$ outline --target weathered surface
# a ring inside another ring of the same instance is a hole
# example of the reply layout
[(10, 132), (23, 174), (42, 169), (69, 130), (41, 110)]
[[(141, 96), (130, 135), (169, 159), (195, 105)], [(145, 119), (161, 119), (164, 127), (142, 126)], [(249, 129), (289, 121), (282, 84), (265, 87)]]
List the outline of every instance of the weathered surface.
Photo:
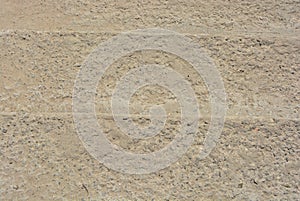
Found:
[[(10, 1), (0, 0), (0, 59), (0, 200), (59, 200), (63, 199), (74, 200), (124, 199), (137, 200), (168, 200), (204, 200), (213, 199), (232, 200), (275, 200), (279, 199), (298, 200), (300, 192), (299, 160), (300, 128), (299, 116), (300, 82), (300, 20), (300, 3), (296, 1), (194, 1), (145, 1), (141, 3), (108, 1), (102, 2), (80, 0), (76, 1)], [(179, 72), (190, 82), (196, 93), (202, 116), (199, 126), (199, 134), (194, 144), (180, 160), (167, 168), (149, 175), (127, 175), (110, 170), (93, 158), (85, 149), (76, 132), (72, 116), (72, 95), (75, 80), (81, 65), (89, 54), (100, 43), (123, 31), (151, 27), (159, 27), (173, 30), (185, 35), (205, 48), (208, 54), (214, 61), (223, 79), (228, 99), (228, 110), (223, 132), (217, 146), (207, 158), (198, 162), (196, 157), (205, 132), (210, 122), (209, 113), (208, 92), (202, 80), (191, 66), (176, 56), (154, 51), (135, 53), (119, 60), (109, 68), (98, 87), (96, 99), (96, 110), (99, 123), (104, 129), (109, 139), (115, 144), (133, 152), (145, 153), (159, 149), (171, 141), (176, 134), (179, 125), (178, 121), (179, 105), (168, 91), (151, 87), (140, 91), (132, 98), (131, 107), (134, 117), (139, 124), (145, 124), (149, 121), (138, 116), (144, 109), (155, 103), (165, 104), (170, 117), (162, 134), (156, 136), (148, 141), (135, 141), (122, 134), (114, 122), (109, 103), (112, 91), (121, 75), (141, 62), (163, 64), (173, 68)]]

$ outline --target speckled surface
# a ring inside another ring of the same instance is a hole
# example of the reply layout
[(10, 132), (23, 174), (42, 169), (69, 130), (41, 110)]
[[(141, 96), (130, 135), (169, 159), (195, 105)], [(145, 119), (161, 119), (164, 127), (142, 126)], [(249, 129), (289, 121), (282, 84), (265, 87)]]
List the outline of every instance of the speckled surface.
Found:
[[(0, 200), (194, 200), (299, 200), (300, 188), (299, 163), (300, 129), (299, 114), (300, 90), (300, 20), (300, 1), (209, 1), (143, 1), (139, 3), (123, 1), (105, 1), (101, 2), (80, 0), (76, 1), (12, 1), (0, 0), (0, 59)], [(153, 51), (137, 52), (120, 59), (108, 69), (103, 79), (99, 84), (96, 97), (96, 109), (98, 120), (111, 142), (133, 152), (146, 153), (159, 149), (171, 141), (176, 134), (178, 126), (178, 104), (168, 91), (156, 88), (147, 88), (136, 93), (131, 102), (131, 111), (137, 123), (146, 125), (148, 120), (137, 115), (154, 103), (164, 103), (170, 115), (162, 134), (151, 139), (138, 141), (130, 139), (119, 131), (112, 116), (109, 102), (113, 88), (120, 76), (139, 63), (156, 63), (169, 66), (181, 73), (191, 84), (195, 91), (202, 116), (199, 126), (199, 134), (194, 143), (182, 158), (167, 168), (155, 173), (144, 175), (133, 175), (123, 174), (109, 169), (95, 159), (88, 153), (77, 135), (72, 114), (72, 96), (75, 79), (82, 63), (98, 44), (123, 31), (160, 26), (183, 34), (202, 46), (214, 61), (223, 79), (227, 95), (228, 110), (223, 131), (218, 144), (207, 158), (198, 162), (196, 156), (204, 136), (200, 134), (206, 131), (210, 122), (209, 115), (208, 92), (203, 82), (190, 65), (173, 55)]]

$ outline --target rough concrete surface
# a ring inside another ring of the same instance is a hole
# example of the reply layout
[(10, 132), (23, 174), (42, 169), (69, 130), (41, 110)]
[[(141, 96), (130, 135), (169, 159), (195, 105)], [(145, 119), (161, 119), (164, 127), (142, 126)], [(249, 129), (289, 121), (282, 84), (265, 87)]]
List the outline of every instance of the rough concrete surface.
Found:
[[(269, 0), (265, 1), (217, 0), (166, 1), (162, 0), (124, 1), (108, 0), (104, 1), (70, 0), (63, 1), (37, 0), (0, 0), (0, 187), (0, 200), (300, 200), (300, 148), (300, 121), (299, 117), (300, 93), (300, 2), (296, 0)], [(142, 88), (131, 99), (130, 108), (133, 120), (138, 124), (149, 124), (149, 119), (142, 116), (144, 110), (157, 103), (164, 105), (168, 114), (168, 119), (162, 132), (149, 140), (133, 140), (120, 131), (115, 123), (110, 106), (111, 94), (118, 80), (129, 70), (141, 63), (166, 65), (181, 73), (191, 84), (196, 94), (202, 116), (200, 120), (197, 138), (186, 154), (179, 160), (166, 168), (154, 173), (138, 175), (125, 174), (109, 169), (88, 153), (77, 134), (72, 115), (72, 94), (76, 77), (84, 60), (99, 44), (124, 31), (147, 28), (158, 27), (179, 32), (202, 46), (213, 60), (221, 75), (226, 89), (228, 109), (223, 130), (216, 147), (204, 160), (197, 160), (197, 150), (201, 148), (205, 133), (210, 123), (209, 93), (203, 81), (191, 66), (180, 58), (163, 52), (149, 51), (136, 52), (120, 59), (111, 65), (98, 85), (95, 100), (96, 115), (99, 123), (110, 141), (128, 151), (139, 153), (148, 153), (162, 148), (174, 138), (180, 125), (180, 106), (170, 91), (154, 86)]]

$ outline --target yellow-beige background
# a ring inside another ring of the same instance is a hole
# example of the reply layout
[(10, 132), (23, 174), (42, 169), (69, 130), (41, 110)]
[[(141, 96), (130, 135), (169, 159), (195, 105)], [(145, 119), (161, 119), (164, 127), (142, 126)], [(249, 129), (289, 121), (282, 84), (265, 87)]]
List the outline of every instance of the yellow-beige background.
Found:
[[(70, 0), (63, 1), (53, 0), (0, 0), (0, 169), (0, 200), (9, 200), (184, 200), (298, 200), (300, 192), (299, 159), (300, 127), (299, 123), (300, 75), (300, 2), (296, 0), (268, 0), (264, 1), (218, 0), (207, 1), (201, 0), (185, 1), (165, 0), (122, 1), (108, 0), (104, 1)], [(170, 115), (164, 131), (149, 141), (133, 141), (119, 131), (113, 120), (109, 103), (111, 93), (120, 75), (141, 63), (156, 63), (166, 65), (177, 70), (190, 81), (196, 93), (200, 106), (202, 117), (199, 123), (199, 134), (194, 144), (180, 160), (170, 166), (158, 172), (146, 175), (128, 175), (116, 172), (107, 168), (91, 156), (85, 149), (76, 132), (72, 115), (72, 95), (74, 82), (81, 65), (88, 55), (100, 43), (121, 32), (152, 27), (158, 27), (172, 30), (183, 34), (202, 46), (214, 61), (222, 77), (226, 89), (228, 109), (223, 132), (217, 145), (210, 155), (202, 161), (197, 160), (197, 154), (210, 121), (209, 116), (210, 112), (208, 92), (199, 75), (183, 60), (174, 56), (158, 52), (138, 52), (121, 59), (110, 67), (99, 85), (96, 100), (97, 116), (109, 139), (114, 143), (130, 151), (147, 153), (161, 148), (173, 139), (179, 125), (179, 105), (168, 91), (150, 87), (140, 91), (132, 98), (131, 106), (133, 117), (138, 124), (147, 124), (148, 119), (140, 117), (141, 112), (153, 104), (164, 103)]]

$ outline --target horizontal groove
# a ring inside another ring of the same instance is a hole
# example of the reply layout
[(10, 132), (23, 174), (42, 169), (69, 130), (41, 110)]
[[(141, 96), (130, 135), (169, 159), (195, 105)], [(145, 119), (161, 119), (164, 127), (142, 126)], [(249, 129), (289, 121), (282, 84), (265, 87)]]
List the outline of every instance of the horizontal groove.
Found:
[[(237, 119), (242, 121), (247, 120), (265, 120), (269, 121), (276, 120), (283, 120), (296, 121), (300, 121), (300, 118), (294, 118), (274, 116), (248, 116), (242, 115), (244, 116), (234, 115), (228, 115), (226, 116), (225, 117), (225, 121), (228, 120), (237, 120)], [(56, 116), (54, 115), (63, 116), (69, 116), (74, 114), (71, 112), (43, 112), (39, 113), (19, 112), (0, 112), (0, 115), (3, 116), (32, 116), (30, 115), (36, 116), (43, 115)], [(110, 117), (115, 116), (124, 117), (127, 115), (123, 114), (113, 115), (109, 113), (96, 113), (97, 116), (102, 115), (105, 117)], [(206, 115), (200, 115), (200, 119), (210, 119), (211, 117), (212, 116)], [(146, 115), (137, 115), (131, 114), (130, 117), (149, 117)], [(176, 115), (173, 117), (180, 117), (180, 115)], [(78, 113), (81, 114), (87, 114), (85, 113)]]
[[(279, 31), (281, 32), (275, 31), (222, 31), (215, 30), (209, 31), (203, 31), (202, 33), (198, 33), (184, 32), (176, 31), (173, 29), (169, 29), (165, 29), (168, 30), (176, 32), (186, 36), (196, 37), (199, 36), (208, 36), (212, 35), (217, 36), (253, 36), (274, 37), (291, 37), (294, 39), (299, 39), (300, 31), (296, 30), (290, 31)], [(9, 34), (14, 32), (18, 32), (22, 33), (31, 32), (42, 34), (52, 34), (50, 33), (57, 34), (105, 34), (116, 35), (122, 33), (124, 33), (134, 31), (139, 29), (135, 29), (123, 31), (89, 31), (57, 30), (47, 30), (15, 29), (3, 29), (1, 30), (0, 31), (0, 36)]]

